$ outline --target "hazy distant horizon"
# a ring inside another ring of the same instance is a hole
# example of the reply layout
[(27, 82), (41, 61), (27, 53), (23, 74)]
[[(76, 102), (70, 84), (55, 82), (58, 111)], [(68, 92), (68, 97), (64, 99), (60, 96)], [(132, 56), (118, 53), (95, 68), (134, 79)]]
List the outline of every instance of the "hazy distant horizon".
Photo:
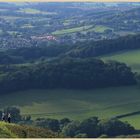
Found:
[(0, 2), (140, 2), (140, 0), (7, 0), (3, 1), (5, 0), (0, 0)]

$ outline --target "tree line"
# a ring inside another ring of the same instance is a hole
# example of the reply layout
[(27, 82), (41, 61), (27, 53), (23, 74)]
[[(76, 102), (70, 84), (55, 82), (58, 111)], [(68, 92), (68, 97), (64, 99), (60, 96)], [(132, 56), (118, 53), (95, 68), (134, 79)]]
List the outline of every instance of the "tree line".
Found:
[(17, 66), (1, 67), (0, 82), (0, 88), (1, 94), (3, 94), (7, 92), (12, 92), (20, 90), (35, 89), (52, 89), (56, 88), (77, 89), (90, 89), (108, 87), (114, 86), (118, 86), (131, 85), (136, 84), (135, 75), (132, 71), (131, 73), (131, 68), (130, 68), (123, 63), (121, 63), (114, 61), (103, 62), (102, 60), (92, 58), (88, 59), (76, 59), (68, 58), (66, 59), (59, 59), (49, 62), (44, 62), (27, 66)]
[[(46, 42), (47, 41), (41, 42), (42, 41), (36, 42), (32, 41), (29, 45), (28, 47), (27, 43), (25, 47), (20, 47), (16, 49), (9, 49), (5, 51), (0, 52), (0, 64), (12, 64), (23, 63), (33, 61), (35, 61), (39, 59), (44, 59), (56, 57), (67, 57), (67, 56), (71, 57), (80, 58), (95, 57), (106, 54), (113, 53), (124, 50), (140, 49), (139, 43), (140, 45), (140, 35), (129, 35), (131, 36), (121, 37), (117, 39), (108, 40), (94, 41), (87, 41), (79, 42), (75, 44), (69, 44), (68, 42), (63, 44), (57, 43), (59, 42), (55, 43), (54, 42), (50, 43)], [(32, 43), (31, 48), (30, 45)]]
[(39, 118), (34, 121), (34, 125), (37, 126), (50, 129), (53, 131), (58, 133), (64, 137), (71, 138), (88, 138), (107, 137), (114, 137), (122, 135), (128, 135), (137, 134), (138, 132), (135, 128), (128, 123), (127, 122), (123, 122), (117, 119), (101, 119), (101, 120), (97, 117), (91, 117), (81, 121), (71, 120), (67, 118), (64, 118), (60, 120), (47, 118)]
[(129, 36), (121, 37), (120, 37), (116, 39), (108, 40), (109, 39), (98, 41), (90, 41), (82, 42), (82, 43), (80, 42), (76, 44), (76, 48), (72, 49), (74, 50), (69, 51), (67, 55), (74, 57), (86, 58), (89, 57), (95, 57), (107, 54), (112, 53), (118, 52), (124, 50), (128, 50), (139, 49), (140, 47), (140, 35), (127, 35)]

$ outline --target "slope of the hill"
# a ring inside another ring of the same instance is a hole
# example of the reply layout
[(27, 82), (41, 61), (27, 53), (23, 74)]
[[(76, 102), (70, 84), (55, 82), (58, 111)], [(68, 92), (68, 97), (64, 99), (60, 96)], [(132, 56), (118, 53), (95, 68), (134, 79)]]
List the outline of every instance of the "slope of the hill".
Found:
[(51, 138), (58, 137), (57, 135), (50, 130), (46, 129), (33, 127), (22, 125), (13, 124), (9, 124), (4, 122), (0, 122), (0, 138)]

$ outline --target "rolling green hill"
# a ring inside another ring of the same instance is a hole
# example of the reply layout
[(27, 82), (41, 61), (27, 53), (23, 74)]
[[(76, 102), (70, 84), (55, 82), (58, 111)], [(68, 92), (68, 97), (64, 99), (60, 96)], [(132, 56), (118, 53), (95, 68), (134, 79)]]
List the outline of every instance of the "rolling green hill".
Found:
[[(31, 115), (33, 119), (40, 117), (46, 117), (60, 119), (66, 117), (73, 119), (81, 120), (92, 116), (97, 116), (101, 118), (110, 118), (114, 117), (118, 115), (129, 113), (140, 110), (140, 88), (136, 86), (132, 86), (128, 87), (120, 87), (108, 88), (92, 90), (64, 90), (60, 89), (52, 90), (31, 90), (12, 93), (13, 94), (0, 95), (0, 108), (2, 108), (6, 106), (16, 106), (20, 108), (22, 114), (29, 114)], [(130, 122), (131, 124), (137, 128), (140, 128), (140, 125), (132, 118), (136, 116), (128, 116), (130, 117), (122, 118), (122, 120)]]
[(0, 122), (0, 138), (46, 138), (59, 137), (51, 131), (47, 129), (39, 128), (32, 127), (23, 125), (22, 126), (14, 124), (9, 124), (4, 122)]
[(107, 60), (115, 60), (120, 62), (124, 62), (125, 63), (131, 67), (132, 67), (133, 71), (140, 72), (140, 49), (134, 49), (136, 50), (123, 51), (118, 53), (114, 53), (109, 55), (101, 56), (100, 58), (106, 61)]
[[(118, 53), (114, 53), (109, 55), (101, 56), (100, 58), (105, 61), (109, 60), (113, 60), (123, 62), (130, 66), (131, 67), (133, 71), (140, 73), (140, 49), (136, 49), (136, 50), (123, 51)], [(126, 121), (127, 121), (133, 125), (137, 128), (140, 128), (140, 126), (138, 122), (139, 122), (140, 115), (135, 115), (133, 116), (129, 116), (121, 119), (121, 120)], [(134, 95), (133, 93), (135, 92), (135, 91), (131, 94)]]

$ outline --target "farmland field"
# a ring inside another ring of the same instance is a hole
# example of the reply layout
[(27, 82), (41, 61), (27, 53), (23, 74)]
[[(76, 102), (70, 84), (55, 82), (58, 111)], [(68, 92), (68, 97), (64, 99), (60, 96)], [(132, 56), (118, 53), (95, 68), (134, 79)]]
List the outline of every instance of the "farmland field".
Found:
[(49, 14), (47, 15), (51, 14), (49, 15), (53, 14), (57, 14), (54, 12), (43, 12), (39, 10), (30, 8), (23, 8), (25, 9), (21, 9), (17, 12), (20, 12), (28, 14), (41, 14), (39, 13), (44, 14)]
[(91, 25), (87, 25), (89, 26), (84, 26), (78, 27), (67, 29), (59, 30), (52, 33), (54, 35), (62, 35), (68, 33), (72, 33), (82, 31), (87, 30), (93, 26)]
[(134, 127), (135, 125), (135, 128), (139, 129), (140, 128), (140, 124), (138, 123), (140, 119), (140, 115), (136, 115), (127, 117), (121, 119), (122, 121), (126, 121), (133, 125)]
[(98, 33), (102, 33), (106, 30), (108, 29), (113, 30), (112, 28), (105, 26), (100, 25), (96, 25), (95, 27), (90, 30), (91, 31), (97, 32)]
[(36, 14), (40, 13), (40, 11), (36, 9), (27, 8), (25, 9), (19, 9), (21, 10), (18, 12), (22, 12), (32, 14)]
[(86, 26), (76, 27), (68, 29), (58, 30), (52, 33), (54, 35), (62, 35), (68, 33), (83, 32), (89, 31), (93, 31), (99, 33), (103, 33), (105, 30), (110, 29), (112, 30), (113, 29), (105, 26), (98, 25), (93, 28), (92, 29), (92, 25), (90, 25)]
[(140, 49), (138, 49), (136, 50), (125, 51), (121, 52), (112, 54), (100, 57), (101, 58), (106, 61), (107, 60), (114, 60), (118, 61), (123, 62), (132, 67), (133, 71), (140, 72)]
[[(140, 110), (140, 88), (136, 86), (132, 86), (128, 87), (118, 87), (101, 89), (91, 90), (66, 90), (62, 89), (54, 90), (31, 90), (18, 92), (5, 95), (0, 95), (0, 108), (2, 108), (6, 106), (12, 106), (12, 105), (20, 107), (22, 114), (31, 114), (33, 118), (41, 117), (62, 118), (66, 117), (79, 120), (89, 117), (94, 116), (98, 116), (101, 118), (108, 118), (123, 114), (132, 112)], [(130, 117), (122, 118), (123, 121), (127, 120), (134, 125), (136, 124), (136, 128), (140, 128), (140, 124), (139, 126), (133, 118), (134, 117), (136, 116), (132, 116)]]

